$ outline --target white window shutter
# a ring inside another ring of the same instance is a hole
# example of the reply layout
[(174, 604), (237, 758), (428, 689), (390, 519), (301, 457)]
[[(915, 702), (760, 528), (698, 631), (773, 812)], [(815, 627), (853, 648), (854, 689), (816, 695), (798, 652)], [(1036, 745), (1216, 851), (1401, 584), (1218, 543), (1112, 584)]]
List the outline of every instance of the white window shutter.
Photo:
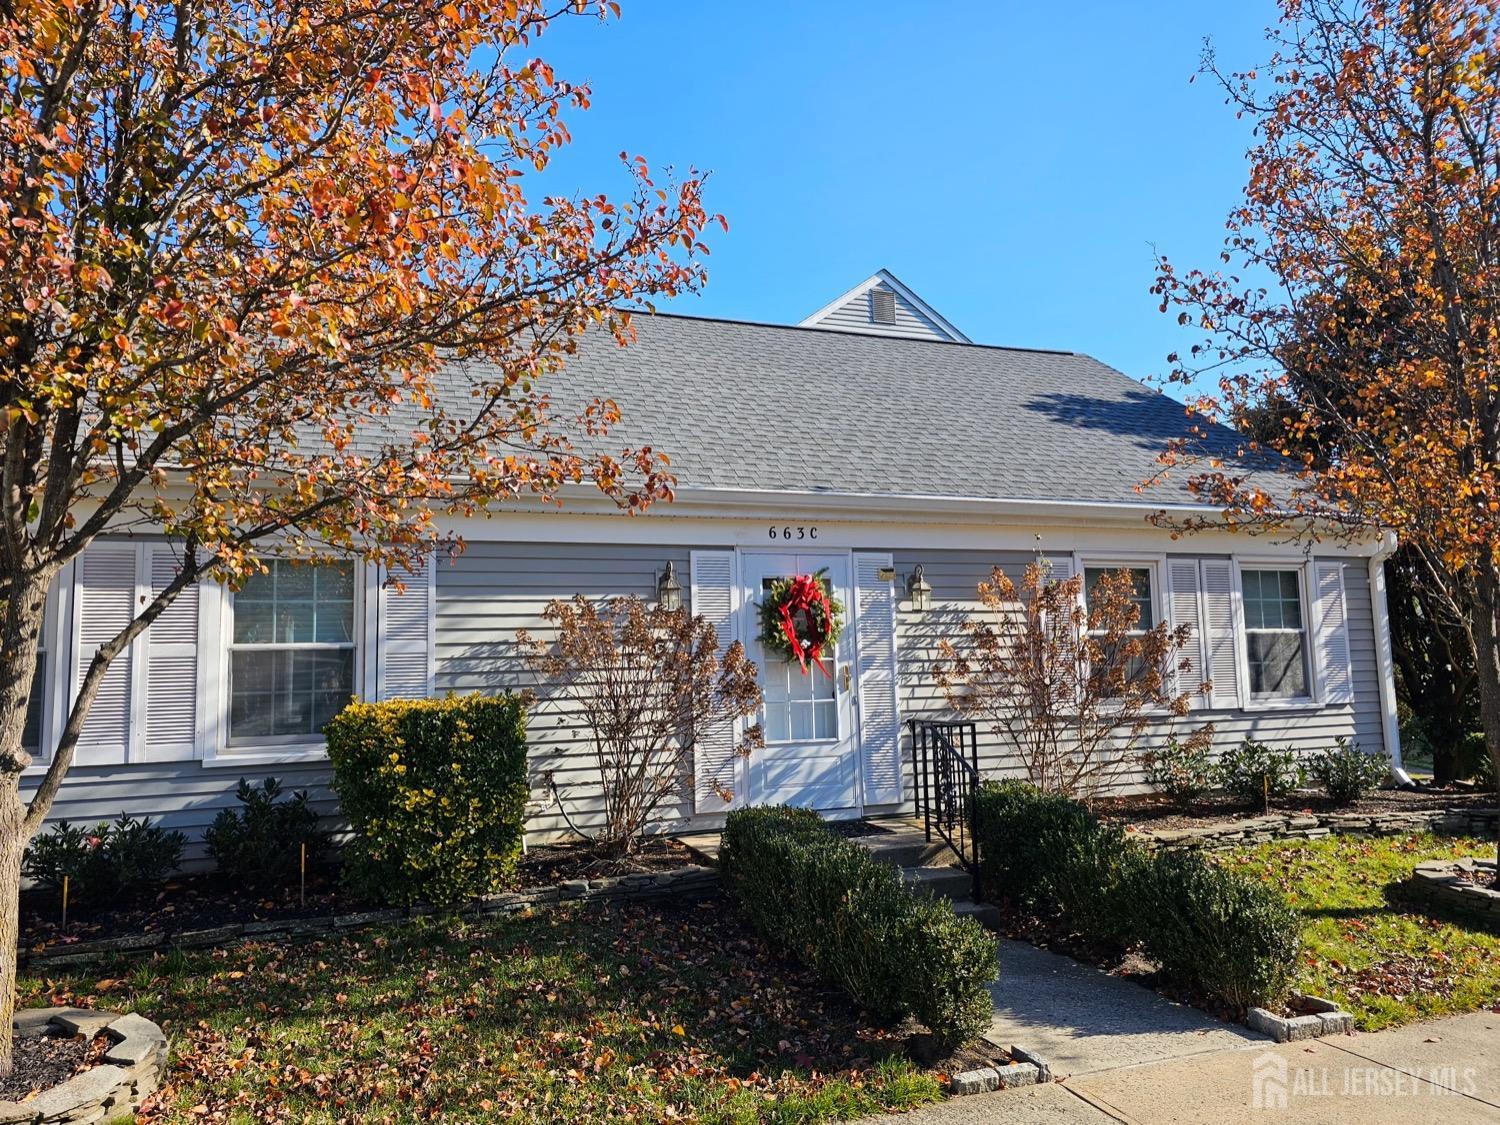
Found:
[[(736, 602), (735, 557), (733, 551), (693, 551), (690, 558), (690, 612), (715, 626), (721, 653), (732, 643)], [(743, 803), (736, 781), (736, 746), (737, 730), (720, 726), (705, 737), (694, 741), (694, 809), (700, 813), (724, 812)], [(726, 803), (718, 789), (729, 790), (735, 799)]]
[(433, 694), (435, 663), (434, 627), (435, 605), (435, 558), (429, 553), (419, 570), (398, 569), (393, 575), (405, 585), (400, 592), (389, 583), (392, 573), (385, 573), (379, 587), (379, 638), (377, 648), (378, 697), (383, 700), (398, 698), (428, 698)]
[[(144, 690), (136, 696), (144, 705), (136, 707), (131, 760), (152, 762), (194, 759), (198, 737), (198, 646), (201, 587), (196, 582), (184, 588), (144, 635)], [(144, 546), (150, 598), (156, 597), (181, 572), (178, 549), (164, 541)]]
[(1201, 564), (1202, 609), (1208, 678), (1212, 681), (1210, 705), (1217, 709), (1240, 707), (1238, 670), (1239, 652), (1234, 604), (1234, 577), (1230, 560), (1204, 559)]
[(1065, 555), (1054, 557), (1044, 556), (1044, 560), (1048, 565), (1048, 580), (1056, 582), (1065, 581), (1074, 576), (1074, 561), (1072, 555)]
[[(128, 626), (136, 612), (139, 552), (136, 544), (122, 541), (96, 541), (83, 552), (75, 567), (75, 637), (69, 706), (76, 697), (79, 687), (98, 648)], [(121, 764), (128, 759), (136, 646), (129, 646), (114, 659), (106, 673), (86, 719), (76, 749), (74, 763), (81, 766)]]
[(1336, 561), (1320, 561), (1313, 564), (1313, 623), (1315, 635), (1315, 651), (1319, 672), (1320, 702), (1339, 704), (1353, 702), (1353, 686), (1349, 634), (1343, 578), (1343, 563)]
[(1167, 565), (1168, 599), (1170, 615), (1170, 628), (1174, 631), (1185, 627), (1189, 632), (1187, 643), (1173, 658), (1176, 692), (1190, 692), (1190, 705), (1196, 707), (1207, 706), (1209, 701), (1196, 690), (1205, 678), (1204, 631), (1201, 620), (1200, 601), (1200, 569), (1197, 559), (1170, 558)]
[(857, 694), (865, 805), (897, 804), (903, 799), (903, 780), (896, 673), (895, 600), (892, 575), (893, 560), (890, 554), (859, 554), (855, 556)]

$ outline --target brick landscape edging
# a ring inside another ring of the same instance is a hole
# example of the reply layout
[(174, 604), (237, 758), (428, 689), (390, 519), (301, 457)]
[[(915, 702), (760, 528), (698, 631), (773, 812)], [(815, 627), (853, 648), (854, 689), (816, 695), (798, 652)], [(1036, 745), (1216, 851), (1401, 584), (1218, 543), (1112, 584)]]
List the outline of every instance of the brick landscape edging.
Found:
[(1271, 1037), (1278, 1043), (1297, 1041), (1354, 1032), (1353, 1015), (1343, 1010), (1334, 1002), (1323, 998), (1298, 995), (1295, 1000), (1303, 1007), (1313, 1009), (1306, 1014), (1288, 1017), (1277, 1015), (1263, 1008), (1254, 1007), (1250, 1009), (1245, 1022), (1248, 1027)]
[(1149, 846), (1198, 849), (1216, 851), (1243, 845), (1281, 840), (1314, 839), (1335, 835), (1370, 836), (1392, 836), (1428, 832), (1440, 835), (1492, 838), (1500, 821), (1500, 808), (1450, 808), (1440, 809), (1369, 813), (1317, 813), (1275, 814), (1203, 826), (1175, 829), (1132, 828), (1130, 835)]
[(1428, 861), (1418, 864), (1411, 878), (1400, 889), (1424, 904), (1457, 913), (1495, 929), (1500, 929), (1500, 892), (1492, 886), (1484, 886), (1463, 877), (1459, 872), (1486, 877), (1493, 881), (1496, 865), (1494, 860), (1457, 859)]
[(956, 1096), (963, 1096), (1050, 1082), (1052, 1078), (1050, 1066), (1036, 1054), (1022, 1047), (1012, 1045), (1007, 1051), (1014, 1061), (1004, 1066), (987, 1066), (950, 1075), (948, 1082), (949, 1094)]
[[(240, 938), (273, 939), (347, 932), (439, 913), (433, 907), (421, 906), (404, 909), (377, 910), (345, 914), (246, 922), (190, 931), (137, 933), (22, 952), (21, 962), (56, 966), (85, 963), (118, 953), (144, 952), (163, 948), (200, 948), (220, 945)], [(590, 902), (625, 902), (704, 898), (716, 892), (720, 884), (717, 869), (699, 865), (688, 865), (663, 871), (586, 880), (580, 879), (488, 896), (473, 905), (452, 912), (461, 916), (494, 916), (540, 911), (562, 904)]]
[(157, 1089), (168, 1056), (168, 1040), (158, 1025), (135, 1013), (120, 1013), (65, 1007), (18, 1011), (14, 1021), (15, 1034), (22, 1039), (59, 1031), (67, 1035), (84, 1035), (91, 1038), (103, 1031), (111, 1041), (100, 1063), (22, 1103), (0, 1101), (0, 1122), (57, 1125), (79, 1125), (138, 1113), (144, 1100)]

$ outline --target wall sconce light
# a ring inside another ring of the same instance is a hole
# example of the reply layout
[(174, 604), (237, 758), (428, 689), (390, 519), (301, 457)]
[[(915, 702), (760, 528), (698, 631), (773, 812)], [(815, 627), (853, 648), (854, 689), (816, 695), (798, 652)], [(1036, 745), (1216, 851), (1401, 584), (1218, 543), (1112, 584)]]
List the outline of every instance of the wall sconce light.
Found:
[(932, 587), (924, 578), (924, 565), (919, 563), (915, 567), (908, 581), (907, 590), (913, 612), (924, 612), (931, 608)]
[(668, 560), (657, 584), (658, 604), (661, 609), (671, 613), (681, 609), (683, 604), (682, 587), (675, 574), (674, 563)]

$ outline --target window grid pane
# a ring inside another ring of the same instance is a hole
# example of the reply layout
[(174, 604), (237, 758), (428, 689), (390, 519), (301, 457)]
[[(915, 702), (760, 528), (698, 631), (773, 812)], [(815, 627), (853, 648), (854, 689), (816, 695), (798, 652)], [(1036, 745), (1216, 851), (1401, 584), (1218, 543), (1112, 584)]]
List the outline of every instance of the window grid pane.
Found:
[(1306, 636), (1303, 618), (1299, 574), (1294, 570), (1242, 570), (1241, 577), (1245, 621), (1248, 676), (1252, 696), (1266, 698), (1305, 698), (1309, 696)]
[(310, 739), (320, 735), (327, 722), (352, 698), (354, 691), (354, 575), (351, 561), (314, 565), (272, 559), (265, 574), (252, 576), (235, 596), (233, 640), (230, 661), (230, 742), (260, 739)]

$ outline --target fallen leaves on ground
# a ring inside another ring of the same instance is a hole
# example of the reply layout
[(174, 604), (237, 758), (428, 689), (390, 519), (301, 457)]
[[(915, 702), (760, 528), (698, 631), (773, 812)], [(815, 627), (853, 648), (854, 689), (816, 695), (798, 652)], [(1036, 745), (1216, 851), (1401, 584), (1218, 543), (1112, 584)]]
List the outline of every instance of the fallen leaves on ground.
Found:
[(137, 1008), (162, 1024), (174, 1041), (173, 1066), (146, 1119), (160, 1121), (369, 1122), (516, 1120), (569, 1122), (831, 1120), (917, 1104), (938, 1095), (937, 1077), (919, 1072), (901, 1053), (899, 1033), (870, 1023), (805, 971), (772, 955), (734, 916), (729, 904), (717, 899), (693, 907), (659, 906), (564, 910), (527, 919), (424, 922), (307, 942), (253, 942), (204, 953), (169, 953), (72, 978), (23, 981), (27, 1001)]

